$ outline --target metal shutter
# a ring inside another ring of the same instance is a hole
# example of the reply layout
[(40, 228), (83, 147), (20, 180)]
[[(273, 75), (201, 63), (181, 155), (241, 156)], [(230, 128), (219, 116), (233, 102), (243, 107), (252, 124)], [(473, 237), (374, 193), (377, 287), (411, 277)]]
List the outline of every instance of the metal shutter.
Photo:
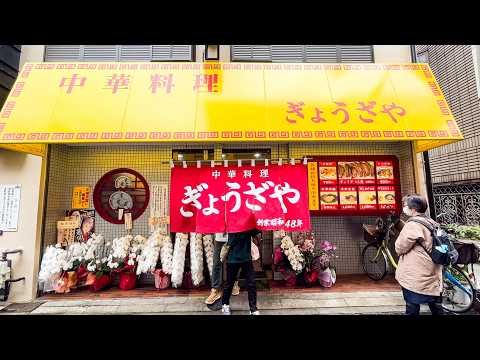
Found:
[(93, 62), (100, 61), (118, 61), (118, 46), (114, 45), (84, 45), (83, 48), (84, 51), (82, 61), (89, 61)]
[(170, 47), (172, 47), (171, 60), (184, 61), (192, 61), (193, 59), (192, 45), (174, 45)]
[(306, 62), (327, 63), (335, 63), (340, 62), (338, 51), (338, 45), (305, 45)]
[(340, 56), (341, 62), (348, 63), (356, 63), (354, 62), (368, 63), (373, 62), (373, 46), (369, 45), (340, 45)]
[(272, 53), (270, 45), (231, 45), (231, 53), (232, 61), (268, 61), (268, 62), (272, 61)]
[(81, 45), (47, 45), (45, 53), (45, 61), (55, 62), (55, 61), (59, 62), (64, 61), (80, 61)]
[(271, 45), (272, 62), (304, 62), (305, 56), (304, 48), (305, 49), (304, 45)]
[(232, 61), (261, 61), (284, 62), (316, 62), (321, 63), (350, 62), (364, 62), (366, 63), (373, 62), (373, 45), (232, 45)]
[(147, 62), (151, 61), (152, 55), (152, 45), (120, 45), (120, 56), (119, 60), (128, 62), (129, 61), (140, 61)]
[(152, 61), (173, 61), (171, 60), (180, 61), (192, 61), (193, 56), (192, 49), (192, 45), (152, 45)]
[(193, 61), (193, 56), (192, 45), (46, 45), (45, 61), (89, 61), (93, 62), (98, 61), (143, 61), (147, 62), (152, 61)]

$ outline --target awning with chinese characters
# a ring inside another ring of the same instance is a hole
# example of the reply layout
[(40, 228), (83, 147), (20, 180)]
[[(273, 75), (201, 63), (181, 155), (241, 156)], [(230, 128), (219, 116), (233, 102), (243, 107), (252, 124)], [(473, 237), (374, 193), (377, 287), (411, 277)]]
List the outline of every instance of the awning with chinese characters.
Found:
[(463, 138), (445, 99), (428, 65), (424, 64), (317, 64), (227, 63), (27, 63), (23, 68), (0, 114), (0, 143), (79, 143), (96, 142), (293, 141), (414, 141), (416, 151), (424, 151)]

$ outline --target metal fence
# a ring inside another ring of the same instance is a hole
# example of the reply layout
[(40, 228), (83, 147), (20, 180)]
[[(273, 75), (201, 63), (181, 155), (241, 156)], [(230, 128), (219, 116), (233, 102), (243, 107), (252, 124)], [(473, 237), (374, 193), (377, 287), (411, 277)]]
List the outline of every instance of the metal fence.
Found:
[(440, 220), (446, 223), (457, 223), (467, 225), (475, 225), (480, 223), (480, 182), (476, 183), (451, 185), (442, 185), (434, 186), (433, 191), (436, 215), (445, 214)]

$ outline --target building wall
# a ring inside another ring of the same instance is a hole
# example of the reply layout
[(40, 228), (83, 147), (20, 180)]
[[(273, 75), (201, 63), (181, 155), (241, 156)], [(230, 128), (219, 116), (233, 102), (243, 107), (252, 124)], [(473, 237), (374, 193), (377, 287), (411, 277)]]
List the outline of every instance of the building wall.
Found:
[(433, 73), (437, 80), (444, 94), (454, 116), (464, 136), (464, 140), (429, 151), (432, 180), (434, 184), (448, 183), (462, 181), (480, 181), (480, 105), (479, 94), (477, 90), (475, 70), (471, 45), (420, 45), (415, 48), (417, 53), (422, 59), (427, 58)]
[[(0, 184), (21, 184), (21, 197), (18, 228), (18, 232), (6, 232), (0, 238), (0, 249), (24, 248), (23, 255), (12, 255), (13, 265), (13, 277), (19, 277), (26, 276), (26, 282), (13, 283), (8, 302), (24, 302), (33, 300), (36, 296), (40, 256), (43, 203), (44, 177), (41, 173), (46, 171), (45, 164), (42, 158), (37, 156), (0, 149)], [(17, 69), (22, 67), (25, 62), (43, 62), (43, 46), (32, 46), (24, 45), (20, 54), (16, 54)]]
[(411, 63), (412, 59), (411, 53), (411, 49), (410, 45), (374, 45), (374, 59), (375, 63), (391, 63), (395, 64), (402, 63)]
[(4, 232), (0, 239), (0, 250), (22, 248), (24, 252), (20, 255), (12, 255), (8, 257), (12, 259), (12, 277), (26, 277), (25, 281), (12, 284), (8, 302), (19, 302), (30, 301), (35, 298), (38, 269), (39, 253), (40, 241), (37, 241), (37, 221), (39, 208), (38, 208), (41, 184), (42, 158), (37, 156), (0, 149), (0, 184), (21, 184), (21, 195), (18, 225), (18, 231), (14, 232)]
[[(170, 165), (161, 163), (171, 159), (173, 149), (195, 148), (214, 149), (214, 155), (217, 160), (221, 160), (222, 144), (199, 145), (189, 144), (179, 144), (177, 145), (110, 145), (78, 146), (52, 145), (51, 152), (45, 228), (45, 245), (56, 243), (56, 222), (64, 216), (65, 210), (70, 208), (72, 190), (75, 185), (89, 185), (93, 189), (101, 176), (112, 169), (126, 167), (137, 171), (145, 177), (148, 183), (159, 182), (170, 185)], [(376, 155), (380, 154), (395, 155), (399, 157), (400, 165), (402, 194), (415, 191), (413, 168), (409, 142), (399, 143), (339, 143), (325, 142), (305, 144), (301, 143), (279, 144), (266, 143), (226, 144), (223, 149), (271, 148), (271, 158), (297, 158), (310, 155)], [(339, 273), (363, 273), (360, 261), (360, 249), (365, 245), (361, 239), (361, 224), (365, 222), (372, 223), (375, 218), (371, 217), (312, 217), (313, 230), (319, 240), (328, 240), (337, 245), (339, 258), (336, 265)], [(123, 225), (111, 224), (96, 215), (96, 232), (104, 235), (108, 240), (125, 234)], [(134, 222), (134, 234), (148, 235), (148, 208), (143, 215)], [(265, 242), (263, 246), (263, 256), (266, 264), (271, 263), (272, 249), (272, 232), (264, 232)], [(93, 209), (93, 198), (90, 202)]]

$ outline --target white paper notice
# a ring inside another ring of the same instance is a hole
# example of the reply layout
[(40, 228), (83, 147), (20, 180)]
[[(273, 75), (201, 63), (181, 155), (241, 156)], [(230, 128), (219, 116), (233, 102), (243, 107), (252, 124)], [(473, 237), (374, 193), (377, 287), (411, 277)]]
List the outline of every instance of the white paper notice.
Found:
[(0, 230), (7, 232), (17, 231), (19, 212), (20, 202), (21, 184), (0, 184)]

